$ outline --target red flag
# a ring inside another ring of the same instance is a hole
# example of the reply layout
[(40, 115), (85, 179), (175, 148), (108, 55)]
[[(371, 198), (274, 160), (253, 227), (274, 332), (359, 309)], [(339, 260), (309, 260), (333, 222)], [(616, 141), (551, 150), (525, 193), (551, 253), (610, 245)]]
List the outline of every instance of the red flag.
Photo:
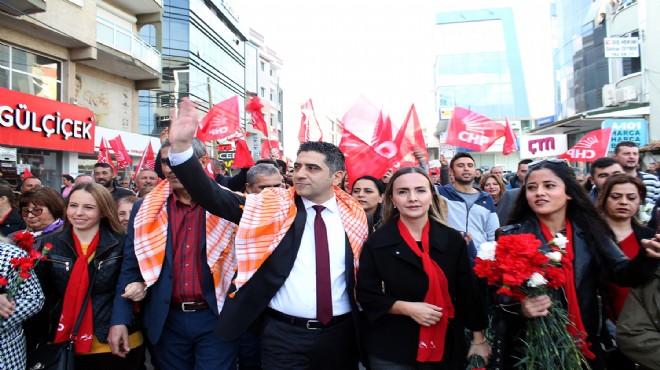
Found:
[(197, 138), (204, 142), (215, 140), (223, 139), (235, 132), (239, 126), (238, 95), (220, 102), (212, 107), (206, 115), (199, 123), (197, 134)]
[(117, 165), (118, 169), (123, 169), (128, 168), (132, 165), (132, 161), (130, 156), (126, 150), (120, 135), (113, 139), (109, 140), (109, 142), (114, 152)]
[(376, 124), (380, 115), (380, 111), (370, 102), (365, 97), (361, 96), (359, 98), (350, 109), (346, 112), (341, 121), (344, 130), (347, 130), (364, 142), (366, 143), (371, 142)]
[(453, 116), (448, 127), (445, 143), (480, 152), (486, 151), (496, 140), (505, 135), (505, 126), (488, 118), (464, 108), (459, 107), (455, 107)]
[(264, 140), (266, 139), (262, 140), (261, 153), (261, 158), (265, 158), (270, 159), (270, 155), (268, 154), (272, 151), (270, 150), (275, 151), (276, 155), (276, 159), (282, 159), (282, 154), (279, 149), (279, 140)]
[(310, 99), (302, 105), (301, 108), (302, 117), (301, 118), (301, 125), (299, 130), (298, 139), (301, 144), (305, 142), (310, 141), (311, 133), (311, 123), (315, 123), (319, 131), (319, 137), (318, 141), (322, 141), (323, 137), (322, 130), (318, 121), (315, 114), (313, 104), (311, 99)]
[(109, 163), (112, 168), (115, 175), (118, 173), (117, 170), (113, 164), (110, 154), (108, 141), (103, 136), (101, 139), (97, 160), (98, 163)]
[(611, 137), (612, 128), (607, 128), (596, 130), (590, 132), (581, 139), (571, 148), (565, 153), (559, 156), (575, 162), (592, 162), (599, 158), (607, 156), (607, 151)]
[(246, 168), (251, 167), (255, 165), (255, 163), (249, 150), (245, 139), (242, 138), (235, 141), (236, 146), (234, 159), (233, 166), (237, 168)]
[(24, 179), (27, 178), (35, 176), (30, 172), (29, 166), (26, 166), (22, 174)]
[(508, 119), (506, 119), (505, 135), (505, 141), (503, 147), (503, 154), (508, 155), (515, 151), (519, 150), (516, 143), (516, 137), (514, 132), (510, 126)]
[(395, 146), (399, 149), (396, 155), (390, 158), (390, 167), (398, 168), (411, 165), (414, 166), (419, 164), (412, 152), (415, 148), (422, 149), (427, 159), (428, 155), (424, 138), (420, 123), (416, 111), (414, 104), (412, 104), (406, 119), (400, 128), (394, 141)]
[(151, 141), (149, 141), (147, 146), (144, 151), (136, 168), (136, 177), (142, 169), (146, 169), (155, 170), (155, 154), (151, 145)]
[(345, 163), (349, 179), (351, 182), (365, 175), (370, 175), (377, 178), (381, 178), (387, 171), (390, 167), (389, 158), (382, 155), (374, 148), (367, 144), (347, 129), (344, 129), (339, 147), (344, 154), (345, 158)]
[(251, 113), (252, 127), (262, 132), (267, 139), (269, 135), (268, 132), (268, 126), (266, 122), (263, 117), (263, 111), (262, 113), (263, 104), (261, 104), (260, 100), (257, 96), (253, 96), (245, 108), (246, 111)]
[(381, 111), (378, 118), (372, 139), (371, 141), (372, 145), (376, 146), (380, 143), (394, 140), (393, 139), (391, 118), (388, 115), (384, 116), (383, 115), (382, 111)]

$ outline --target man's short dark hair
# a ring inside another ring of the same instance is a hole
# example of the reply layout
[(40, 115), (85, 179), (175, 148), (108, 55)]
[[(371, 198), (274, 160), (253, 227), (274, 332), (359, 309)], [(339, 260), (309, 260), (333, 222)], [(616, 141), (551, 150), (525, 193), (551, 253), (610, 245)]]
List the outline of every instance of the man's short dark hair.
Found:
[(619, 163), (615, 158), (611, 157), (603, 157), (597, 159), (591, 164), (590, 173), (593, 178), (594, 178), (596, 169), (601, 169), (606, 168)]
[(622, 141), (618, 143), (617, 143), (615, 147), (614, 153), (617, 154), (619, 153), (620, 149), (620, 147), (638, 147), (638, 146), (635, 142), (629, 141)]
[(106, 168), (112, 170), (112, 166), (108, 163), (98, 162), (94, 165), (94, 168), (98, 168), (98, 167), (102, 168)]
[(314, 141), (310, 141), (301, 144), (297, 153), (298, 156), (302, 152), (313, 151), (325, 155), (325, 163), (329, 168), (331, 174), (336, 172), (345, 170), (345, 159), (344, 155), (336, 145), (326, 142)]
[(278, 167), (277, 163), (275, 160), (267, 158), (260, 158), (262, 159), (258, 159), (255, 163), (255, 165), (258, 164), (264, 163), (273, 165), (274, 167)]
[(74, 179), (71, 175), (67, 174), (65, 174), (61, 176), (63, 177), (63, 178), (71, 182), (75, 181), (74, 180)]
[(457, 160), (461, 158), (468, 158), (472, 160), (475, 164), (476, 166), (476, 162), (474, 159), (469, 153), (465, 152), (458, 152), (451, 160), (449, 165), (450, 169), (453, 169), (453, 165), (455, 162)]
[(525, 164), (529, 165), (529, 164), (533, 162), (533, 160), (531, 159), (524, 159), (518, 162), (518, 167), (516, 168), (520, 168), (520, 165)]

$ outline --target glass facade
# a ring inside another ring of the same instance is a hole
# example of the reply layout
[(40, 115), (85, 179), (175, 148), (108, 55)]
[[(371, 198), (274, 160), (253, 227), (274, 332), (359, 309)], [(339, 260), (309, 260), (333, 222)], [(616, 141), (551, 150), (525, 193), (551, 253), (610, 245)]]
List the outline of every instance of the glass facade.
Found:
[(559, 120), (583, 112), (602, 107), (602, 86), (609, 83), (608, 62), (604, 55), (604, 39), (606, 35), (605, 22), (595, 26), (594, 20), (597, 14), (599, 3), (591, 0), (561, 0), (556, 3), (558, 26), (558, 39), (559, 47), (557, 53), (557, 102), (556, 113)]
[(476, 12), (444, 13), (438, 14), (436, 29), (437, 39), (441, 41), (436, 58), (435, 69), (436, 103), (438, 108), (458, 106), (467, 108), (494, 119), (502, 119), (506, 117), (525, 118), (530, 116), (527, 93), (525, 85), (520, 52), (513, 27), (513, 17), (509, 8), (494, 9), (488, 13)]
[(56, 60), (5, 44), (0, 43), (0, 87), (22, 92), (37, 96), (54, 100), (61, 100), (62, 81), (61, 78), (62, 71), (60, 62)]
[(244, 43), (241, 36), (235, 34), (225, 22), (216, 8), (201, 0), (165, 0), (163, 20), (162, 86), (160, 90), (141, 91), (139, 99), (139, 134), (156, 135), (169, 124), (169, 111), (179, 99), (187, 96), (197, 102), (201, 117), (209, 110), (209, 99), (214, 103), (239, 95), (239, 107), (245, 106), (245, 58)]

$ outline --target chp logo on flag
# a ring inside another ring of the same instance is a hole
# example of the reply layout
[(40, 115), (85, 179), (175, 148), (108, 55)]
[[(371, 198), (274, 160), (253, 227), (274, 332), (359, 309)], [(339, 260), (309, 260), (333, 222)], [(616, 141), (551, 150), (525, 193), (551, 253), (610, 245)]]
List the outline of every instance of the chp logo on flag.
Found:
[(559, 156), (560, 158), (564, 158), (574, 162), (592, 162), (599, 158), (606, 156), (611, 136), (612, 128), (606, 128), (593, 131), (587, 134), (565, 153)]

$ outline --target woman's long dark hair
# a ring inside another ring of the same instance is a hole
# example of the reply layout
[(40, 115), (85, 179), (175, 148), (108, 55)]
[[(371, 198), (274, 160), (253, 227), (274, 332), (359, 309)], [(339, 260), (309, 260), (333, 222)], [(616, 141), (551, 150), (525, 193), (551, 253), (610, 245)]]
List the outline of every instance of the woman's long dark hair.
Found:
[[(566, 217), (574, 225), (578, 226), (582, 231), (591, 255), (597, 262), (597, 272), (606, 277), (606, 270), (599, 252), (599, 248), (607, 243), (613, 243), (614, 235), (589, 198), (584, 188), (577, 181), (571, 167), (564, 163), (557, 163), (546, 161), (530, 167), (525, 179), (525, 183), (533, 172), (543, 169), (547, 169), (551, 171), (564, 183), (566, 194), (572, 198), (567, 202)], [(536, 218), (536, 215), (529, 205), (526, 198), (526, 186), (522, 185), (508, 224), (523, 223), (528, 220)]]

